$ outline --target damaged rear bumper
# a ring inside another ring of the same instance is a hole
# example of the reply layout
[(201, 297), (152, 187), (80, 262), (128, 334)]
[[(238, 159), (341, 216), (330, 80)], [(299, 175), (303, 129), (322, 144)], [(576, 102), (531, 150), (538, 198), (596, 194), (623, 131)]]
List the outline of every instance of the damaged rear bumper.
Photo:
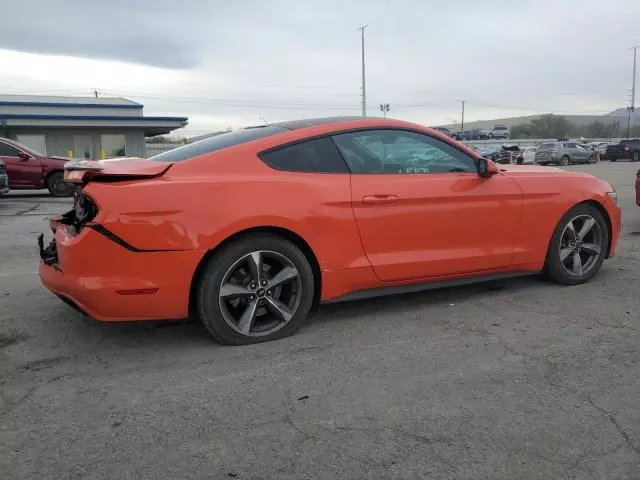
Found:
[(41, 260), (38, 272), (45, 287), (79, 310), (98, 320), (107, 321), (123, 321), (173, 319), (182, 319), (188, 316), (189, 293), (193, 276), (197, 266), (204, 253), (198, 250), (139, 252), (129, 250), (90, 228), (83, 228), (78, 234), (73, 225), (65, 224), (65, 217), (55, 217), (49, 221), (55, 238), (45, 247), (42, 235), (38, 240)]

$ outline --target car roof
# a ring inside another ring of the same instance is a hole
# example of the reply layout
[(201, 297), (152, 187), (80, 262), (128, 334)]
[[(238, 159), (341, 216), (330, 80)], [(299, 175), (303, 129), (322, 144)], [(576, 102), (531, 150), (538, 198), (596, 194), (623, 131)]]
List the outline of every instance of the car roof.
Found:
[[(371, 117), (355, 116), (338, 116), (334, 117), (328, 117), (305, 119), (295, 120), (269, 124), (271, 125), (291, 130), (296, 130), (298, 129), (334, 123), (338, 123), (352, 121), (361, 121), (369, 119)], [(253, 128), (259, 128), (258, 126)]]

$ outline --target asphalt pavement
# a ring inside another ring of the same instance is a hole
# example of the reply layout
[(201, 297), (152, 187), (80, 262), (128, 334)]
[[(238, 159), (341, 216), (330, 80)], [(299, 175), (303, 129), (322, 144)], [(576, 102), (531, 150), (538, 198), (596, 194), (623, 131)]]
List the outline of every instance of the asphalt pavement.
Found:
[(618, 251), (589, 284), (563, 288), (534, 277), (325, 306), (293, 338), (247, 347), (224, 347), (214, 343), (196, 323), (104, 324), (89, 319), (69, 308), (42, 287), (37, 274), (36, 234), (46, 231), (46, 216), (68, 210), (70, 202), (35, 193), (0, 197), (0, 479), (362, 479), (640, 479), (640, 294), (640, 207), (635, 206), (633, 185), (638, 164), (605, 162), (573, 169), (589, 171), (611, 182), (618, 189), (624, 225)]

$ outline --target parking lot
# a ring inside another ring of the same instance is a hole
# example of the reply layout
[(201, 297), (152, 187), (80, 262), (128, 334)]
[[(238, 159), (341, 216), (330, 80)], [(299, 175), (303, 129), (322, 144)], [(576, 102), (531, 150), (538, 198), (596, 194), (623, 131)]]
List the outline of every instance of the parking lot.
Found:
[(531, 479), (640, 479), (640, 294), (640, 208), (635, 205), (634, 181), (638, 164), (605, 162), (571, 168), (599, 175), (616, 187), (623, 212), (623, 229), (616, 257), (608, 261), (590, 284), (562, 288), (535, 277), (323, 306), (297, 335), (280, 341), (246, 347), (223, 347), (213, 342), (199, 325), (185, 323), (107, 324), (92, 321), (71, 309), (43, 288), (37, 274), (36, 236), (46, 230), (46, 216), (66, 211), (72, 202), (32, 193), (0, 197), (0, 479), (334, 479), (338, 478)]

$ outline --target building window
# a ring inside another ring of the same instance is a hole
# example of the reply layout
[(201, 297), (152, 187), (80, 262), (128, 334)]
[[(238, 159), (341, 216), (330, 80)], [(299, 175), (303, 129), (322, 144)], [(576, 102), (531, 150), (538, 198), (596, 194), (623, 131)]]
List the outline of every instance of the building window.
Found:
[(28, 135), (17, 135), (17, 142), (24, 145), (35, 152), (45, 157), (47, 153), (45, 137), (44, 135), (36, 135), (30, 134)]
[(102, 147), (101, 158), (105, 158), (126, 157), (126, 149), (125, 134), (103, 134), (101, 137), (101, 145)]

